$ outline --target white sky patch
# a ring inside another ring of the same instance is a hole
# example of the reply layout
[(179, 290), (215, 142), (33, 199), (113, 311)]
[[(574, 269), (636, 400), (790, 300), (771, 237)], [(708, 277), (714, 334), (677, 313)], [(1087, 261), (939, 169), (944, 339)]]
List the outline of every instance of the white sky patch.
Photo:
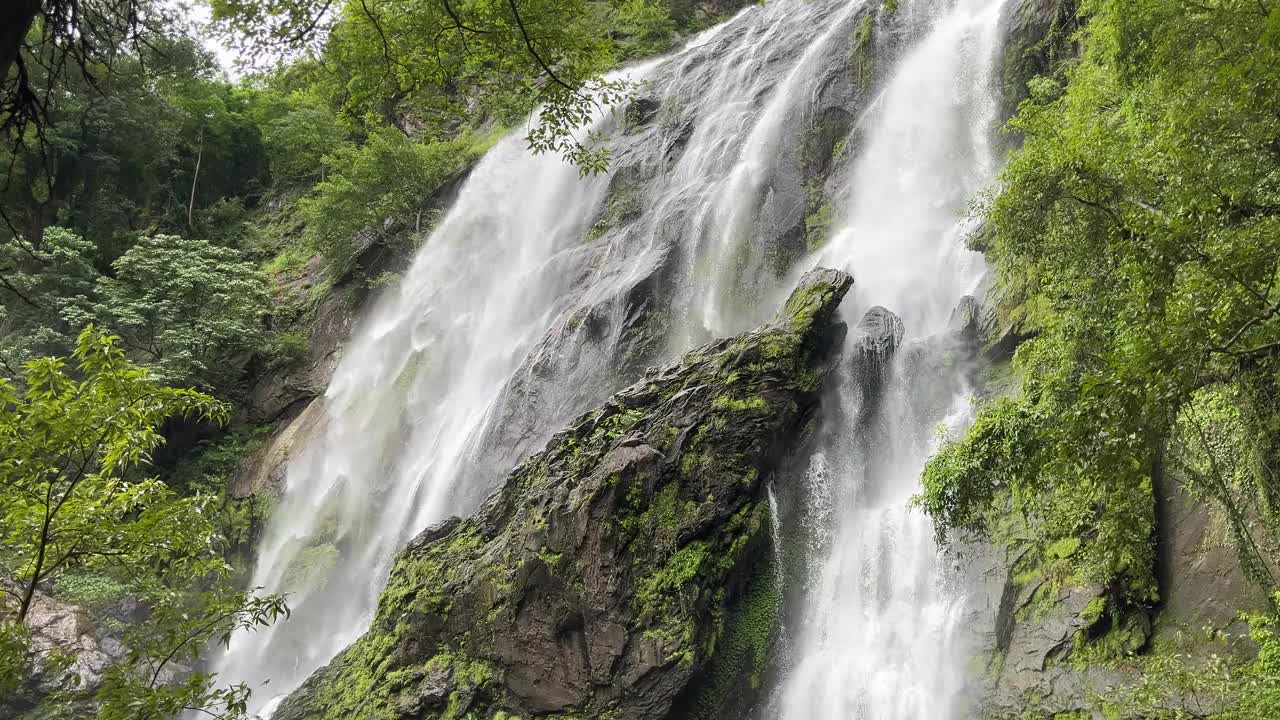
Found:
[(238, 80), (243, 74), (237, 66), (238, 52), (221, 42), (212, 31), (211, 10), (205, 2), (191, 2), (187, 0), (165, 0), (165, 4), (176, 12), (185, 16), (191, 26), (192, 31), (203, 46), (213, 54), (221, 67), (231, 80)]

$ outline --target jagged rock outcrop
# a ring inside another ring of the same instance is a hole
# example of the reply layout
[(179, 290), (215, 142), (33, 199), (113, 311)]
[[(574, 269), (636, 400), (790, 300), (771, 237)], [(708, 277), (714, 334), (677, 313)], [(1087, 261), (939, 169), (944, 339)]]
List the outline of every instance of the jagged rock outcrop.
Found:
[(987, 667), (980, 686), (982, 717), (995, 718), (1053, 717), (1076, 714), (1089, 715), (1095, 709), (1095, 699), (1136, 682), (1134, 669), (1104, 665), (1081, 666), (1073, 656), (1084, 643), (1102, 641), (1115, 644), (1117, 652), (1134, 652), (1146, 643), (1150, 628), (1145, 614), (1132, 613), (1125, 628), (1109, 628), (1109, 615), (1105, 612), (1106, 588), (1068, 585), (1051, 589), (1043, 577), (1028, 581), (1019, 577), (1024, 557), (1009, 560), (993, 547), (972, 549), (975, 560), (971, 567), (974, 575), (988, 578), (989, 586), (985, 595), (998, 605), (982, 615), (995, 618)]
[(857, 384), (861, 394), (864, 421), (873, 414), (867, 411), (878, 402), (890, 373), (892, 356), (902, 342), (906, 329), (898, 316), (885, 308), (877, 306), (868, 310), (857, 325), (856, 336), (852, 339), (849, 363), (852, 376), (857, 379)]
[(859, 348), (862, 354), (887, 355), (899, 346), (905, 334), (905, 327), (897, 315), (883, 307), (877, 306), (867, 311), (857, 328), (863, 335), (859, 342)]
[(948, 333), (958, 342), (974, 351), (981, 343), (984, 336), (987, 315), (981, 303), (971, 295), (965, 295), (957, 304), (950, 316), (948, 326)]
[[(117, 637), (104, 630), (102, 624), (93, 622), (86, 610), (76, 605), (56, 599), (43, 592), (36, 591), (26, 622), (30, 632), (30, 668), (24, 684), (8, 696), (0, 696), (0, 718), (45, 718), (41, 704), (51, 693), (74, 690), (78, 695), (86, 696), (100, 687), (105, 673), (111, 666), (128, 661), (128, 650)], [(177, 666), (161, 677), (162, 682), (173, 682), (186, 669)], [(0, 581), (0, 586), (7, 591), (15, 591), (17, 587), (6, 581)]]
[(808, 274), (772, 323), (760, 330), (709, 344), (618, 394), (552, 438), (545, 450), (524, 461), (472, 519), (452, 519), (421, 534), (396, 561), (370, 631), (282, 703), (276, 720), (493, 717), (662, 718), (740, 717), (757, 684), (772, 642), (782, 592), (770, 565), (769, 510), (761, 496), (763, 483), (798, 444), (818, 402), (820, 384), (844, 335), (833, 314), (853, 281), (841, 271), (820, 270)]

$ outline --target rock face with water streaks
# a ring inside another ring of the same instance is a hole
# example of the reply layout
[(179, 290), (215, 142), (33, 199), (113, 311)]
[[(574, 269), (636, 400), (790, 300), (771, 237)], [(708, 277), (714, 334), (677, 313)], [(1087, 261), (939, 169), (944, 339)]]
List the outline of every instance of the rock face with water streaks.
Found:
[(771, 562), (770, 509), (763, 496), (764, 483), (800, 442), (818, 402), (818, 390), (845, 332), (833, 314), (853, 281), (842, 272), (821, 270), (808, 274), (772, 323), (756, 331), (703, 346), (669, 367), (656, 370), (552, 438), (545, 450), (524, 461), (472, 519), (452, 519), (421, 534), (397, 560), (369, 632), (316, 674), (278, 709), (276, 719), (521, 717), (630, 718), (740, 717), (756, 686), (772, 642), (782, 594)]

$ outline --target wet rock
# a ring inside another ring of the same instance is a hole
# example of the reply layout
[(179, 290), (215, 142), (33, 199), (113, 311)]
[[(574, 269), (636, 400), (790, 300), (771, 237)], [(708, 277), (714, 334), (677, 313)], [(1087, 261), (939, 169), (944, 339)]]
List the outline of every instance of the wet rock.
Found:
[(318, 399), (308, 403), (299, 415), (285, 423), (282, 428), (271, 436), (263, 446), (243, 459), (231, 481), (229, 490), (233, 498), (242, 499), (264, 492), (274, 495), (283, 485), (288, 463), (295, 451), (318, 426), (323, 419), (323, 399)]
[[(1127, 669), (1096, 667), (1082, 669), (1071, 661), (1077, 644), (1108, 630), (1096, 609), (1107, 598), (1104, 588), (1069, 585), (1054, 589), (1042, 578), (1019, 582), (1031, 552), (1023, 548), (1009, 556), (1000, 548), (984, 545), (967, 547), (964, 573), (975, 581), (966, 610), (970, 628), (988, 627), (985, 635), (970, 638), (985, 649), (985, 670), (975, 678), (970, 702), (982, 710), (975, 717), (1004, 718), (1050, 718), (1077, 713), (1084, 717), (1102, 717), (1094, 714), (1096, 697), (1106, 697), (1112, 689), (1131, 685), (1137, 677)], [(1147, 634), (1139, 632), (1128, 635), (1145, 644)], [(1146, 615), (1134, 614), (1135, 622), (1145, 621)]]
[(1188, 493), (1174, 469), (1169, 469), (1170, 476), (1159, 478), (1157, 497), (1158, 536), (1157, 551), (1157, 575), (1161, 590), (1162, 604), (1155, 623), (1155, 642), (1198, 658), (1215, 652), (1246, 658), (1256, 653), (1256, 647), (1248, 637), (1248, 625), (1238, 617), (1240, 612), (1267, 609), (1267, 595), (1245, 577), (1224, 519), (1212, 513), (1210, 505)]
[(952, 311), (948, 325), (948, 331), (956, 340), (965, 345), (975, 347), (981, 342), (984, 318), (984, 311), (977, 299), (966, 294)]
[[(40, 713), (40, 704), (50, 693), (68, 691), (86, 695), (99, 689), (107, 668), (127, 660), (128, 652), (119, 639), (105, 632), (89, 619), (88, 613), (78, 606), (58, 600), (42, 592), (36, 591), (26, 621), (31, 633), (30, 644), (31, 652), (29, 674), (24, 683), (9, 697), (0, 697), (0, 717), (23, 717), (26, 712)], [(185, 668), (175, 666), (158, 680), (163, 683), (172, 683)], [(6, 591), (17, 592), (19, 588), (6, 581), (0, 581)], [(69, 662), (62, 661), (69, 656)]]
[(892, 369), (891, 361), (893, 353), (901, 343), (906, 329), (898, 316), (885, 308), (877, 306), (870, 309), (858, 324), (849, 360), (853, 376), (857, 378), (862, 391), (862, 406), (865, 410), (864, 415), (870, 416), (869, 411), (879, 400)]
[(905, 327), (898, 316), (885, 308), (877, 306), (870, 309), (859, 323), (858, 328), (863, 337), (859, 343), (864, 352), (886, 356), (890, 354), (900, 345), (905, 333)]
[(998, 61), (998, 71), (1002, 82), (1001, 117), (1007, 118), (1013, 115), (1021, 102), (1029, 96), (1028, 81), (1039, 75), (1050, 74), (1056, 64), (1077, 54), (1081, 50), (1074, 36), (1080, 24), (1076, 16), (1078, 0), (1017, 0), (1006, 5), (1002, 22), (1002, 35), (1005, 39), (1003, 51)]
[(651, 95), (637, 97), (628, 104), (625, 111), (625, 119), (628, 124), (635, 125), (644, 125), (652, 121), (657, 115), (661, 105), (660, 98)]
[[(36, 594), (27, 619), (32, 634), (31, 645), (35, 655), (33, 668), (36, 689), (43, 693), (51, 692), (68, 686), (71, 677), (77, 677), (74, 683), (82, 689), (92, 689), (98, 686), (106, 669), (112, 664), (125, 656), (125, 651), (119, 641), (99, 634), (79, 607), (58, 601), (42, 593)], [(62, 672), (49, 672), (48, 661), (50, 653), (56, 651), (74, 656), (74, 661)]]
[(667, 367), (648, 372), (642, 381), (578, 418), (517, 468), (474, 517), (431, 529), (413, 542), (395, 563), (370, 631), (286, 700), (274, 716), (279, 720), (363, 717), (423, 718), (521, 716), (566, 712), (578, 718), (738, 717), (750, 698), (774, 637), (782, 592), (770, 567), (769, 506), (762, 496), (764, 481), (783, 463), (817, 406), (822, 378), (831, 366), (835, 309), (853, 281), (844, 273), (817, 270), (806, 276), (773, 322), (756, 331), (706, 345)]
[[(250, 388), (247, 404), (247, 413), (250, 421), (259, 423), (290, 420), (300, 414), (313, 399), (322, 395), (339, 361), (343, 345), (350, 334), (358, 314), (343, 288), (336, 288), (324, 296), (314, 311), (314, 318), (309, 327), (306, 352), (299, 360), (286, 366), (266, 370), (257, 376)], [(318, 257), (311, 260), (302, 274), (289, 282), (287, 287), (279, 292), (307, 295), (324, 282), (325, 269)]]
[[(548, 439), (553, 427), (548, 427), (548, 417), (561, 424), (570, 420), (584, 408), (602, 403), (617, 386), (612, 384), (620, 377), (625, 383), (639, 380), (646, 368), (661, 360), (667, 349), (667, 324), (674, 292), (669, 279), (674, 270), (674, 255), (665, 247), (655, 249), (648, 263), (639, 263), (629, 269), (629, 274), (599, 277), (577, 297), (578, 307), (560, 316), (514, 374), (497, 403), (502, 420), (493, 424), (482, 439), (484, 467), (472, 471), (478, 481), (469, 485), (485, 487)], [(562, 380), (570, 376), (576, 379), (571, 384)], [(607, 288), (608, 294), (596, 294)]]

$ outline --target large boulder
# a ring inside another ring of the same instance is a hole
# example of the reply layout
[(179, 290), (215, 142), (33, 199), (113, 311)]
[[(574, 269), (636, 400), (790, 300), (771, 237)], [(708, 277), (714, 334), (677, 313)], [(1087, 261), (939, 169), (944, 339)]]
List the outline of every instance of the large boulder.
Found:
[(902, 342), (905, 332), (905, 326), (897, 315), (882, 307), (876, 306), (867, 311), (857, 326), (848, 360), (852, 376), (856, 379), (861, 395), (863, 422), (874, 416), (872, 409), (878, 402), (891, 375), (891, 363), (894, 353)]
[(422, 533), (396, 561), (370, 630), (287, 699), (274, 716), (278, 720), (369, 718), (505, 718), (550, 715), (579, 718), (742, 717), (763, 671), (780, 611), (781, 588), (771, 564), (769, 504), (762, 498), (764, 483), (798, 444), (817, 406), (821, 382), (844, 335), (833, 314), (853, 281), (842, 272), (822, 270), (808, 274), (773, 322), (756, 331), (701, 347), (583, 415), (517, 468), (473, 518), (451, 520)]

